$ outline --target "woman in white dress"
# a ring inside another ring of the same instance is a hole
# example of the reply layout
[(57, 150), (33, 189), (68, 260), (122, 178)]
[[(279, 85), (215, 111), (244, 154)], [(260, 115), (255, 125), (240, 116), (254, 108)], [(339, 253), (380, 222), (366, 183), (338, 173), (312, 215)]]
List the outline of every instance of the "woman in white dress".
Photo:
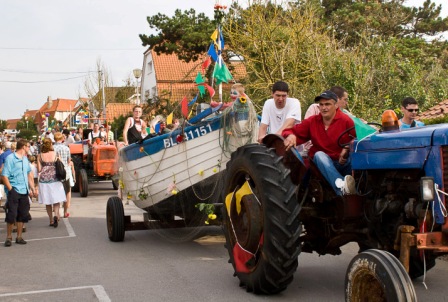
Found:
[(40, 204), (45, 204), (51, 227), (57, 228), (60, 217), (59, 211), (60, 203), (66, 201), (66, 196), (62, 182), (56, 179), (56, 170), (55, 166), (56, 156), (51, 139), (45, 138), (41, 147), (41, 153), (38, 157), (39, 185), (39, 195), (38, 199)]

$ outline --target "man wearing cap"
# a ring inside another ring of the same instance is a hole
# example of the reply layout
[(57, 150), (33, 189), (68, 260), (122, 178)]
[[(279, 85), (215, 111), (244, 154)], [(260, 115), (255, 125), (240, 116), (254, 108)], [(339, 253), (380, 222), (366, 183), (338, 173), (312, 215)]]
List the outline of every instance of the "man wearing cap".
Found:
[[(311, 140), (312, 144), (308, 154), (324, 177), (332, 187), (337, 195), (350, 194), (355, 194), (356, 192), (354, 179), (351, 175), (351, 163), (349, 155), (349, 149), (340, 147), (338, 143), (338, 139), (342, 132), (350, 128), (354, 127), (354, 122), (349, 116), (341, 112), (337, 105), (338, 98), (336, 94), (331, 91), (325, 91), (314, 99), (319, 105), (320, 114), (312, 116), (291, 128), (286, 129), (282, 132), (282, 136), (285, 137), (284, 143), (287, 150), (297, 145)], [(347, 143), (353, 138), (357, 136), (354, 128), (340, 140), (342, 144)]]
[(258, 140), (259, 144), (267, 133), (275, 133), (280, 135), (284, 129), (293, 127), (295, 124), (300, 122), (301, 118), (301, 108), (299, 100), (294, 98), (289, 98), (288, 95), (289, 89), (288, 84), (282, 81), (277, 81), (272, 88), (272, 98), (267, 100), (263, 106), (262, 115), (258, 136)]

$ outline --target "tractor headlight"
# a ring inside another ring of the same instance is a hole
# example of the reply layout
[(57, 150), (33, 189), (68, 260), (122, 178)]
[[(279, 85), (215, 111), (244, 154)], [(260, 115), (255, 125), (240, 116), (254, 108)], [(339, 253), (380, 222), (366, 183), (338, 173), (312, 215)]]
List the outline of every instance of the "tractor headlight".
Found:
[(426, 202), (433, 201), (435, 196), (434, 184), (434, 180), (433, 177), (422, 177), (420, 180), (420, 186), (421, 200)]

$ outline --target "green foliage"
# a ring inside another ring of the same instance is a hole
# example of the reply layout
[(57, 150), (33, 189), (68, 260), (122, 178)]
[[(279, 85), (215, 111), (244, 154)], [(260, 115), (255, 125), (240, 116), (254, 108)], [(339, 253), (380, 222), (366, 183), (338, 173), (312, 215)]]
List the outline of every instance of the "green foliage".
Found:
[(150, 28), (160, 30), (157, 34), (146, 35), (142, 34), (139, 35), (143, 46), (148, 46), (154, 49), (157, 53), (176, 54), (182, 60), (186, 62), (195, 61), (204, 55), (210, 43), (210, 37), (216, 24), (203, 13), (196, 14), (194, 9), (182, 12), (178, 8), (172, 18), (160, 13), (154, 16), (146, 17)]
[(431, 119), (422, 119), (421, 121), (426, 125), (440, 124), (444, 123), (448, 123), (448, 116), (442, 116), (444, 117), (439, 117)]
[(5, 120), (0, 120), (0, 131), (3, 132), (6, 128), (7, 130), (7, 121)]
[(117, 103), (127, 103), (129, 98), (135, 93), (135, 87), (132, 87), (128, 85), (124, 87), (120, 87), (115, 95), (114, 102)]
[[(259, 109), (269, 96), (271, 85), (278, 80), (287, 81), (290, 87), (290, 95), (301, 100), (303, 113), (313, 101), (315, 96), (324, 90), (336, 85), (344, 86), (349, 92), (349, 109), (356, 115), (368, 121), (378, 121), (382, 112), (386, 109), (398, 110), (402, 99), (407, 96), (412, 96), (418, 100), (422, 110), (429, 108), (448, 96), (448, 45), (446, 41), (435, 39), (428, 39), (448, 30), (448, 18), (440, 18), (440, 9), (428, 0), (419, 8), (410, 8), (403, 5), (403, 0), (376, 1), (324, 0), (300, 0), (286, 4), (270, 1), (261, 0), (252, 2), (248, 8), (241, 8), (235, 1), (222, 21), (227, 50), (243, 57), (247, 72), (246, 91)], [(162, 45), (157, 52), (180, 54), (193, 60), (206, 51), (214, 27), (209, 25), (194, 27), (199, 41), (205, 41), (202, 49), (188, 46), (192, 36), (184, 36), (182, 29), (187, 27), (186, 23), (194, 20), (195, 13), (191, 10), (183, 14), (178, 10), (172, 19), (162, 15), (148, 18), (149, 26), (160, 30), (158, 36), (141, 36), (144, 45)]]
[(132, 114), (130, 114), (126, 116), (119, 116), (118, 118), (114, 118), (114, 120), (112, 124), (111, 125), (111, 132), (112, 130), (114, 134), (114, 138), (115, 138), (119, 140), (122, 140), (122, 135), (124, 127), (126, 121), (129, 116), (132, 116)]
[(26, 129), (22, 129), (19, 131), (21, 132), (16, 135), (16, 138), (24, 138), (28, 140), (36, 140), (37, 135), (38, 137), (38, 132), (34, 129), (28, 129), (24, 128)]

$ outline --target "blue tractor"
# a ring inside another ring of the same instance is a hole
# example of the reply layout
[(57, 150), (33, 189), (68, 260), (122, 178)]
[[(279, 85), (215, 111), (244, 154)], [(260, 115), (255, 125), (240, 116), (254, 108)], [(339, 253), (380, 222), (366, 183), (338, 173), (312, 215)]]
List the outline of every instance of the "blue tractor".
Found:
[(246, 145), (236, 150), (227, 164), (226, 177), (223, 195), (223, 221), (226, 245), (236, 275), (247, 291), (259, 294), (274, 294), (286, 289), (291, 282), (298, 265), (298, 256), (302, 252), (337, 255), (341, 253), (340, 247), (350, 242), (357, 242), (360, 252), (350, 263), (345, 279), (347, 301), (368, 301), (373, 292), (380, 301), (416, 301), (415, 291), (411, 280), (421, 276), (433, 267), (437, 257), (448, 253), (448, 224), (444, 190), (448, 187), (448, 125), (436, 125), (400, 131), (397, 126), (396, 115), (391, 122), (386, 116), (383, 120), (383, 124), (376, 133), (360, 140), (353, 140), (350, 145), (353, 173), (356, 182), (357, 194), (337, 196), (311, 160), (304, 160), (294, 148), (286, 152), (281, 136), (268, 135), (261, 144)]

